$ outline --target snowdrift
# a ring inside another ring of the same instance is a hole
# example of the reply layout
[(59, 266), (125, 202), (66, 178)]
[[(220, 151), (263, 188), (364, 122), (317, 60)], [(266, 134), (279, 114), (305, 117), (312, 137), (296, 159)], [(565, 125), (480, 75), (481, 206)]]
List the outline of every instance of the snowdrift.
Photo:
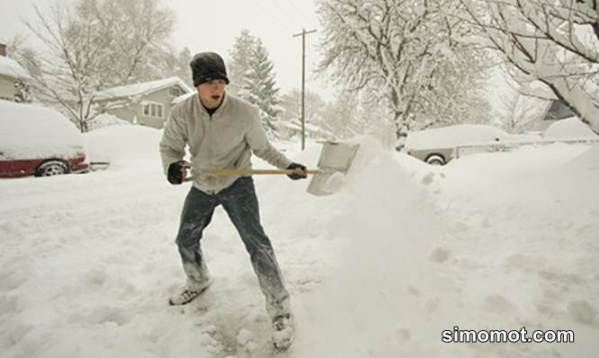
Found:
[(160, 130), (148, 127), (137, 125), (111, 125), (84, 134), (84, 138), (89, 156), (91, 161), (106, 161), (110, 162), (117, 167), (127, 166), (135, 168), (141, 166), (134, 164), (146, 161), (153, 161), (160, 160), (160, 155), (158, 150), (161, 134)]
[(599, 136), (593, 132), (589, 126), (576, 117), (569, 118), (557, 121), (549, 126), (545, 131), (543, 135), (545, 138), (552, 139), (599, 139)]

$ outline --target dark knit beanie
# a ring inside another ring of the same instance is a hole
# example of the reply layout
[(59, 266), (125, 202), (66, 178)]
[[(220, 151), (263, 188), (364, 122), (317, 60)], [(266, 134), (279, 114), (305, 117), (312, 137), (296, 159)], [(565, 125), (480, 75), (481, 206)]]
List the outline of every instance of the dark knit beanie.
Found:
[(229, 80), (227, 76), (226, 68), (223, 59), (217, 53), (211, 52), (203, 52), (195, 55), (190, 63), (192, 74), (193, 82), (196, 87), (199, 85), (213, 80), (222, 79), (228, 84)]

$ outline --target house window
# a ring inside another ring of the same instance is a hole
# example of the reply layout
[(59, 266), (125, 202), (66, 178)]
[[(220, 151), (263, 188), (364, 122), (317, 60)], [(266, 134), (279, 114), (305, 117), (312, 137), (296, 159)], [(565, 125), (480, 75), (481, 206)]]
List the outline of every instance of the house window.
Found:
[(178, 87), (171, 87), (169, 90), (169, 94), (174, 97), (177, 97), (182, 95), (183, 93), (183, 91)]
[(147, 102), (143, 104), (143, 112), (144, 116), (158, 118), (163, 118), (164, 112), (164, 108), (163, 104), (159, 103), (149, 102)]

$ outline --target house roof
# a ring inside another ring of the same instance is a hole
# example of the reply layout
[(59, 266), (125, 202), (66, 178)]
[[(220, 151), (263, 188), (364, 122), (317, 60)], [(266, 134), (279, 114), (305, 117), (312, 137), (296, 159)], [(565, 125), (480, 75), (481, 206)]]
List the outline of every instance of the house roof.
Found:
[(4, 56), (0, 56), (0, 75), (16, 79), (29, 79), (31, 78), (25, 69), (18, 63), (14, 60), (8, 57)]
[(171, 103), (174, 104), (180, 103), (181, 102), (194, 95), (195, 95), (195, 92), (190, 92), (174, 98)]
[(105, 100), (144, 95), (177, 85), (182, 89), (188, 93), (193, 91), (190, 87), (185, 84), (179, 77), (172, 77), (165, 79), (128, 85), (110, 88), (96, 93), (96, 100)]

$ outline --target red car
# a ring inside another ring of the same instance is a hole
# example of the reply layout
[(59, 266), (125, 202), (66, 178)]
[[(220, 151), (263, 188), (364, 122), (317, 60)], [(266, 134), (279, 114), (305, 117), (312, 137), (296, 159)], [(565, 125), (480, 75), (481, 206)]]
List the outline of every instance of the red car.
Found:
[(10, 102), (0, 100), (0, 178), (9, 178), (29, 176), (46, 176), (89, 171), (89, 164), (86, 157), (81, 134), (75, 126), (67, 118), (57, 111), (36, 105)]

